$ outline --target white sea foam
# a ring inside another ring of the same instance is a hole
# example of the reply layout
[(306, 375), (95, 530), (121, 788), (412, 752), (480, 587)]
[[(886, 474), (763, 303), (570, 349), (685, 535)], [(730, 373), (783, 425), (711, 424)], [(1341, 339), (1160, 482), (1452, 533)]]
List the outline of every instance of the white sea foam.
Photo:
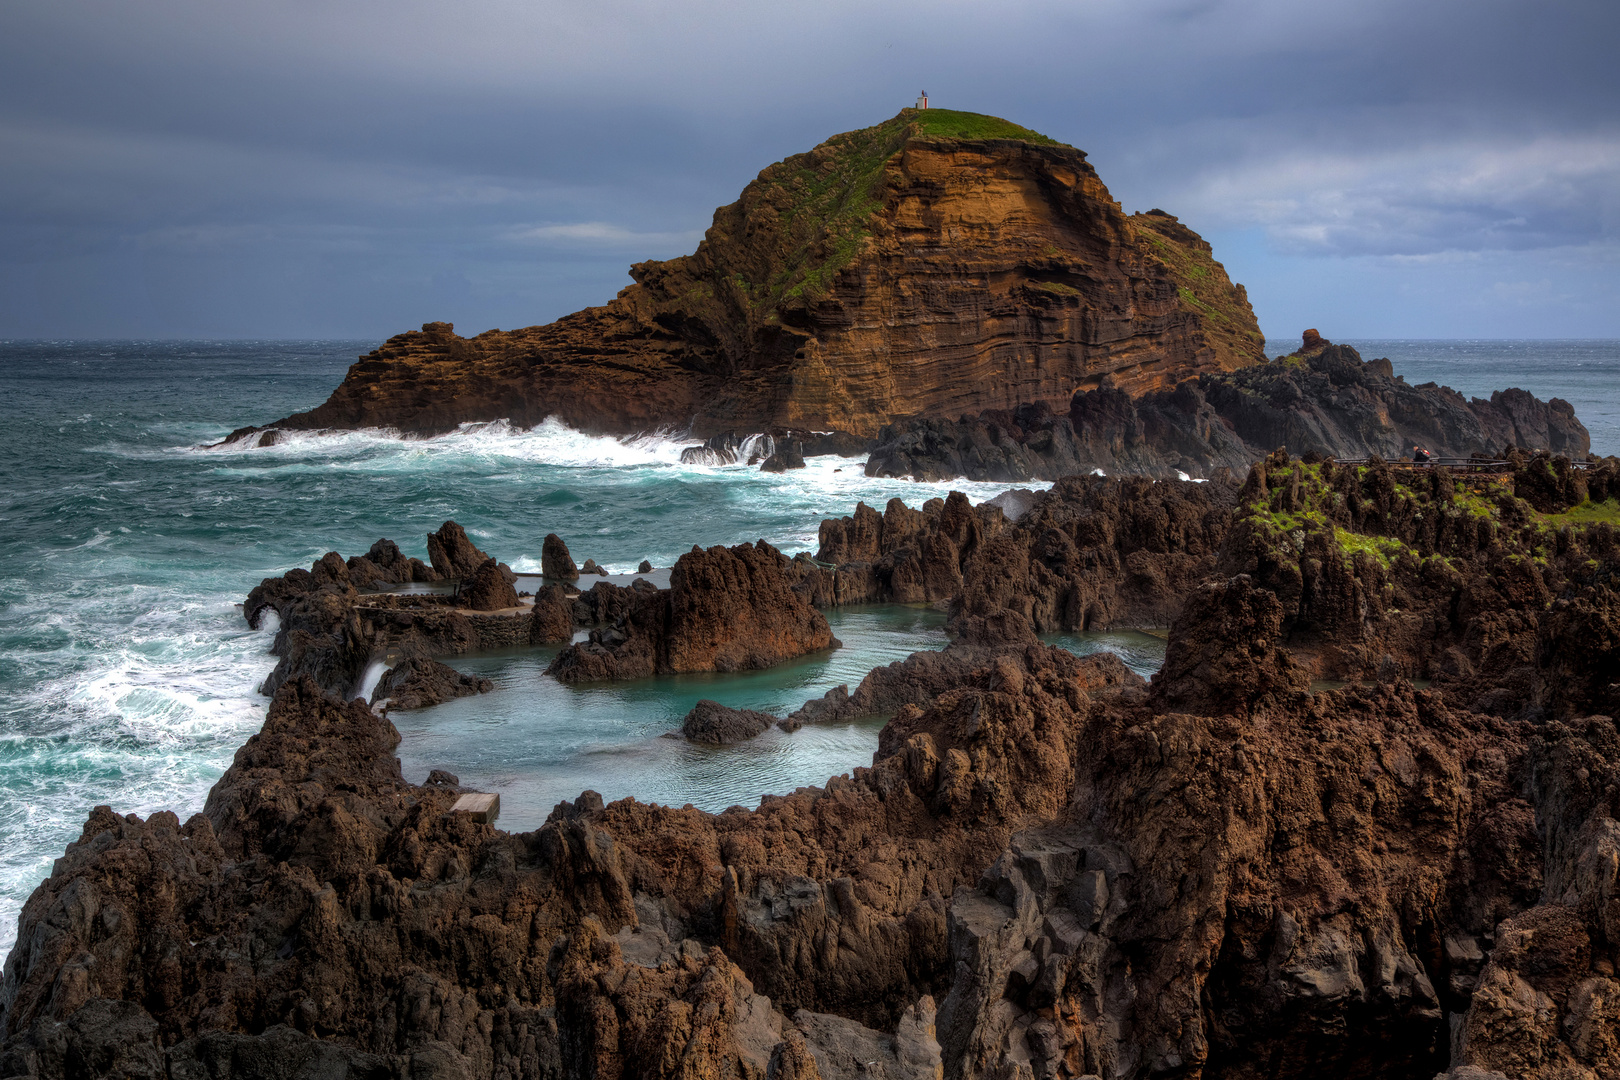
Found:
[(29, 837), (31, 842), (0, 854), (0, 956), (14, 943), (17, 910), (66, 843), (76, 838), (88, 806), (109, 802), (119, 813), (172, 809), (184, 817), (201, 809), (208, 788), (230, 762), (236, 748), (262, 724), (266, 702), (253, 690), (266, 672), (272, 630), (248, 631), (226, 597), (164, 598), (166, 590), (128, 587), (54, 599), (32, 613), (35, 627), (63, 643), (53, 655), (24, 657), (27, 665), (62, 672), (34, 683), (17, 704), (32, 714), (51, 717), (50, 728), (10, 736), (0, 750), (7, 765), (0, 824), (7, 835)]
[(345, 460), (369, 456), (390, 462), (399, 461), (417, 463), (438, 458), (469, 457), (580, 468), (606, 468), (679, 463), (680, 451), (696, 441), (669, 431), (625, 437), (589, 435), (571, 428), (554, 418), (548, 418), (531, 429), (518, 428), (506, 420), (463, 423), (453, 432), (431, 437), (410, 437), (392, 429), (371, 428), (348, 431), (282, 431), (275, 446), (261, 447), (241, 441), (220, 445), (203, 444), (174, 447), (172, 453), (213, 455), (269, 468), (307, 459)]
[(352, 697), (360, 700), (369, 701), (382, 677), (387, 672), (387, 664), (381, 660), (374, 660), (368, 664)]
[[(955, 481), (929, 484), (865, 476), (862, 458), (812, 457), (805, 469), (770, 475), (746, 464), (681, 465), (680, 452), (697, 440), (668, 433), (624, 439), (586, 435), (549, 420), (527, 431), (503, 422), (467, 425), (445, 436), (418, 440), (387, 432), (289, 433), (273, 448), (99, 444), (93, 451), (139, 463), (143, 476), (62, 490), (80, 508), (97, 507), (114, 491), (120, 504), (84, 514), (66, 546), (40, 549), (33, 556), (48, 575), (18, 575), (5, 617), (24, 624), (39, 646), (17, 652), (20, 728), (0, 729), (0, 952), (10, 948), (21, 903), (80, 829), (89, 806), (105, 801), (121, 812), (196, 812), (237, 748), (262, 724), (266, 701), (256, 690), (275, 661), (267, 653), (278, 623), (269, 613), (258, 631), (248, 631), (234, 602), (259, 578), (320, 556), (326, 545), (311, 529), (265, 513), (268, 506), (306, 504), (299, 522), (340, 507), (385, 535), (400, 535), (389, 522), (442, 515), (503, 532), (484, 544), (520, 572), (538, 573), (540, 537), (554, 530), (614, 572), (630, 574), (643, 557), (666, 569), (690, 547), (763, 538), (790, 552), (815, 549), (820, 518), (848, 514), (861, 499), (879, 509), (896, 495), (912, 506), (959, 489), (979, 503), (1009, 485)], [(265, 548), (245, 559), (220, 557), (235, 536)], [(168, 435), (196, 440), (210, 437), (204, 425), (177, 425)], [(399, 539), (411, 554), (422, 554), (420, 533)], [(534, 503), (526, 491), (578, 501)], [(361, 682), (369, 698), (381, 665)]]

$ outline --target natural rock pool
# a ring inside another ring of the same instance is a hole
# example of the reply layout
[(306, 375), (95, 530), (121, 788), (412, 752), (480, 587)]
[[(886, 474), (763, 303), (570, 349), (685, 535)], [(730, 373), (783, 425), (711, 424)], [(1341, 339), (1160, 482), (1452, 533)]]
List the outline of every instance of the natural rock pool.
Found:
[[(500, 827), (514, 831), (538, 827), (558, 802), (594, 788), (608, 801), (626, 797), (717, 812), (733, 805), (757, 806), (762, 795), (784, 793), (869, 764), (886, 716), (808, 726), (790, 734), (772, 728), (754, 739), (728, 746), (701, 745), (663, 735), (679, 728), (682, 717), (701, 699), (784, 715), (841, 683), (855, 687), (870, 668), (947, 644), (944, 613), (927, 606), (886, 605), (827, 610), (826, 616), (843, 647), (759, 671), (669, 676), (626, 682), (566, 686), (543, 674), (558, 647), (452, 658), (453, 667), (494, 681), (494, 692), (389, 715), (404, 737), (399, 752), (406, 778), (419, 783), (435, 767), (457, 774), (463, 786), (501, 795)], [(1163, 661), (1164, 640), (1139, 631), (1050, 635), (1047, 640), (1079, 654), (1114, 650), (1137, 673), (1148, 677)]]

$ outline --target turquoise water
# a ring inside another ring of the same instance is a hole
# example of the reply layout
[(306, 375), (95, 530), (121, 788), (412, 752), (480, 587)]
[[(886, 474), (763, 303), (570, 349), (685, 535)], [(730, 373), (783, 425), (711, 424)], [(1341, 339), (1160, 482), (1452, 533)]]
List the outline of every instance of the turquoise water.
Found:
[(829, 611), (827, 617), (843, 646), (765, 670), (734, 675), (692, 674), (619, 683), (565, 686), (542, 674), (557, 648), (456, 659), (455, 667), (493, 680), (495, 693), (391, 715), (402, 734), (401, 760), (408, 779), (422, 780), (431, 768), (445, 767), (469, 786), (501, 794), (501, 826), (515, 830), (537, 827), (557, 803), (591, 787), (610, 801), (624, 797), (718, 811), (734, 804), (757, 805), (761, 795), (824, 783), (830, 777), (871, 761), (882, 719), (810, 726), (788, 735), (773, 729), (750, 741), (727, 747), (703, 746), (665, 737), (701, 698), (782, 716), (841, 683), (853, 689), (871, 667), (902, 659), (915, 651), (945, 647), (944, 614), (930, 608), (895, 605)]
[[(481, 546), (523, 570), (537, 570), (541, 537), (559, 531), (579, 557), (627, 571), (645, 558), (665, 567), (692, 545), (767, 539), (789, 551), (813, 548), (818, 520), (899, 495), (913, 505), (956, 486), (977, 501), (999, 492), (1000, 484), (919, 484), (863, 477), (859, 462), (823, 458), (787, 476), (677, 464), (682, 440), (651, 438), (621, 443), (547, 426), (523, 434), (486, 424), (435, 440), (403, 441), (376, 433), (299, 437), (269, 450), (205, 450), (229, 430), (318, 404), (371, 342), (0, 342), (0, 523), (9, 548), (0, 567), (0, 953), (10, 948), (19, 907), (97, 802), (128, 812), (195, 812), (236, 749), (262, 723), (265, 701), (254, 689), (270, 667), (268, 635), (248, 630), (235, 606), (258, 580), (336, 549), (348, 555), (387, 535), (421, 557), (426, 532), (455, 517)], [(439, 766), (503, 792), (503, 824), (522, 825), (582, 788), (717, 808), (866, 764), (876, 740), (875, 721), (763, 737), (744, 747), (717, 752), (657, 738), (700, 696), (782, 711), (915, 648), (942, 645), (936, 612), (897, 609), (835, 613), (845, 651), (734, 679), (652, 681), (613, 688), (566, 689), (540, 677), (544, 657), (472, 657), (460, 666), (489, 673), (503, 692), (398, 716), (408, 776)], [(1575, 402), (1600, 448), (1620, 452), (1612, 388), (1620, 383), (1620, 343), (1548, 343), (1545, 364), (1520, 343), (1415, 343), (1383, 348), (1414, 383), (1437, 377), (1460, 384), (1474, 371)], [(1156, 665), (1147, 642), (1121, 639), (1119, 649), (1145, 648), (1139, 666)]]
[[(756, 806), (761, 796), (824, 783), (828, 777), (870, 763), (884, 719), (870, 716), (847, 723), (812, 725), (788, 735), (773, 728), (755, 739), (728, 747), (703, 746), (665, 737), (701, 698), (781, 716), (842, 683), (853, 690), (870, 668), (947, 644), (944, 613), (928, 607), (890, 605), (831, 610), (827, 618), (843, 647), (764, 670), (736, 675), (694, 674), (616, 684), (565, 686), (542, 675), (558, 648), (455, 659), (456, 668), (485, 676), (496, 684), (495, 693), (391, 715), (403, 738), (400, 757), (408, 779), (421, 781), (432, 768), (447, 768), (466, 785), (502, 796), (501, 825), (514, 830), (537, 827), (559, 801), (592, 787), (609, 801), (626, 796), (717, 812), (735, 804)], [(1149, 675), (1163, 664), (1164, 639), (1130, 631), (1051, 636), (1047, 640), (1076, 652), (1115, 651), (1140, 674)]]

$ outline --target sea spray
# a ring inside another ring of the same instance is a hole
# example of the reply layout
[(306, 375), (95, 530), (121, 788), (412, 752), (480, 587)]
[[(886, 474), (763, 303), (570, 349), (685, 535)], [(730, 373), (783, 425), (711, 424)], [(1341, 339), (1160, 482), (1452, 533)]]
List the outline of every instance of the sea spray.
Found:
[(0, 951), (9, 949), (21, 904), (99, 802), (144, 815), (159, 809), (194, 814), (240, 744), (262, 724), (266, 700), (255, 692), (272, 665), (273, 622), (250, 631), (236, 606), (259, 580), (335, 550), (353, 555), (385, 535), (411, 554), (425, 556), (424, 536), (450, 517), (466, 525), (475, 542), (522, 570), (538, 570), (543, 535), (559, 531), (580, 556), (625, 573), (645, 560), (666, 568), (694, 544), (731, 544), (763, 538), (789, 551), (813, 549), (820, 518), (850, 513), (861, 498), (880, 508), (896, 495), (914, 506), (959, 486), (977, 501), (995, 494), (1003, 485), (920, 485), (863, 476), (861, 459), (813, 458), (808, 469), (772, 476), (745, 465), (682, 466), (678, 456), (693, 441), (667, 432), (626, 440), (585, 435), (551, 421), (524, 432), (502, 422), (469, 425), (437, 438), (406, 439), (384, 432), (292, 433), (270, 448), (211, 447), (235, 426), (318, 402), (363, 344), (125, 344), (12, 346), (2, 371), (15, 415), (1, 454), (10, 479), (4, 516), (13, 542), (0, 581)]

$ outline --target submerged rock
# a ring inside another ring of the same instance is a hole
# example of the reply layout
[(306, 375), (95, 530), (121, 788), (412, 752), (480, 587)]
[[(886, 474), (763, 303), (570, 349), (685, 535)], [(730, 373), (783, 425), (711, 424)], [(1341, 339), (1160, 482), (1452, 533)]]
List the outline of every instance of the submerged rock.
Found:
[(731, 708), (711, 700), (704, 699), (699, 701), (683, 719), (680, 732), (688, 741), (723, 745), (752, 739), (769, 728), (777, 720), (773, 715), (753, 710)]
[(738, 463), (755, 464), (775, 453), (776, 440), (770, 434), (753, 434), (740, 437), (728, 432), (713, 436), (700, 445), (683, 449), (679, 460), (684, 464), (719, 466)]
[(789, 470), (806, 468), (806, 464), (802, 451), (803, 445), (795, 440), (781, 443), (776, 450), (760, 464), (760, 472), (781, 473)]
[(461, 673), (440, 662), (426, 658), (413, 658), (391, 668), (383, 675), (371, 697), (371, 705), (405, 710), (421, 708), (457, 698), (490, 692), (494, 686), (490, 680)]

